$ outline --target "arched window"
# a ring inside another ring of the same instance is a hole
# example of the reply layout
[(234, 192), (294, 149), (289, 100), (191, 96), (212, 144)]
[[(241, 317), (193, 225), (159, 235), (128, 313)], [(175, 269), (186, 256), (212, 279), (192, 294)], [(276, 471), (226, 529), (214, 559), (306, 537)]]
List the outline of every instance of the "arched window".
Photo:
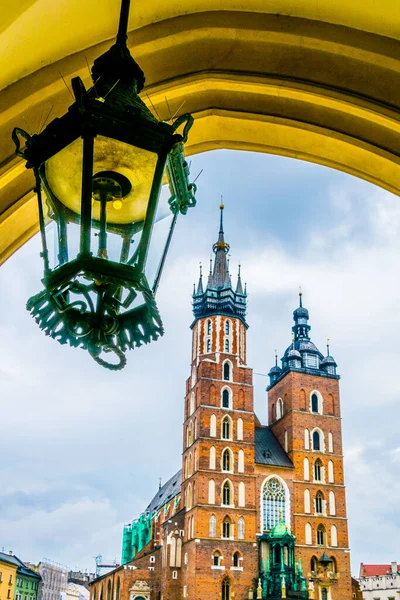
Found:
[(230, 322), (231, 321), (227, 320), (225, 322), (225, 334), (228, 335), (230, 334)]
[(304, 431), (304, 448), (305, 450), (309, 450), (310, 446), (310, 436), (309, 431), (310, 430), (306, 429)]
[(328, 593), (327, 588), (323, 587), (325, 588), (322, 588), (321, 593), (321, 600), (328, 600)]
[(243, 440), (243, 421), (240, 417), (237, 421), (237, 438), (239, 441)]
[(209, 523), (209, 537), (216, 537), (216, 519), (215, 515), (211, 515)]
[(222, 504), (228, 506), (232, 504), (233, 504), (233, 496), (231, 483), (227, 480), (223, 485), (222, 490)]
[(215, 484), (214, 480), (210, 480), (209, 483), (208, 499), (208, 503), (214, 505), (215, 503)]
[(314, 556), (311, 559), (311, 571), (315, 573), (317, 572), (318, 559)]
[(332, 573), (337, 573), (337, 562), (334, 556), (332, 556), (330, 557), (332, 562), (331, 563), (331, 569)]
[(325, 543), (325, 530), (323, 526), (324, 525), (319, 525), (317, 531), (317, 544), (320, 545), (324, 545)]
[(336, 516), (336, 510), (335, 495), (333, 491), (330, 491), (329, 494), (329, 512), (331, 516)]
[(277, 402), (276, 409), (276, 418), (279, 419), (283, 416), (283, 402), (281, 398), (279, 398)]
[(227, 361), (226, 361), (223, 366), (223, 379), (227, 381), (230, 381), (231, 379), (231, 366), (229, 362)]
[(225, 578), (222, 583), (222, 600), (231, 600), (231, 588), (230, 583), (228, 578)]
[(307, 481), (308, 481), (310, 477), (309, 468), (309, 462), (308, 458), (304, 458), (304, 480)]
[(117, 580), (115, 596), (115, 600), (120, 600), (120, 579), (118, 576)]
[(321, 449), (321, 445), (320, 432), (316, 430), (313, 433), (312, 437), (313, 445), (313, 450), (318, 451), (322, 450)]
[(222, 439), (230, 440), (231, 438), (231, 422), (230, 418), (227, 416), (223, 418), (222, 423)]
[(231, 395), (229, 390), (228, 389), (224, 389), (222, 393), (222, 407), (225, 408), (229, 408), (231, 407), (230, 396)]
[(186, 506), (187, 510), (190, 510), (192, 507), (192, 487), (190, 483), (187, 488), (186, 499)]
[(223, 451), (222, 456), (222, 470), (224, 471), (231, 472), (233, 469), (233, 462), (231, 452), (228, 448)]
[(334, 452), (333, 441), (333, 436), (332, 432), (329, 432), (328, 437), (328, 450), (331, 454), (332, 453)]
[(305, 527), (305, 543), (308, 545), (312, 545), (312, 529), (310, 523), (307, 523)]
[(334, 466), (333, 461), (329, 461), (328, 464), (328, 482), (330, 483), (334, 483)]
[(214, 446), (213, 445), (210, 449), (210, 451), (209, 466), (210, 470), (214, 470), (216, 467), (216, 450)]
[(181, 538), (179, 538), (177, 539), (176, 550), (176, 567), (181, 567), (182, 555), (182, 542)]
[(320, 460), (321, 459), (317, 459), (314, 464), (314, 480), (317, 481), (321, 481), (322, 479), (322, 464)]
[(239, 507), (245, 507), (245, 486), (244, 482), (240, 482), (239, 485), (238, 504)]
[(240, 562), (240, 556), (239, 552), (235, 552), (233, 555), (233, 566), (234, 568), (238, 568), (240, 565), (239, 560)]
[(212, 414), (210, 418), (210, 437), (216, 437), (216, 415)]
[(211, 320), (208, 320), (207, 323), (207, 335), (211, 335), (212, 329), (212, 325)]
[(187, 443), (188, 446), (192, 445), (193, 441), (193, 422), (191, 421), (188, 426), (188, 430)]
[(111, 582), (109, 579), (107, 587), (107, 600), (111, 600)]
[(231, 536), (231, 521), (229, 517), (227, 516), (226, 516), (223, 521), (222, 528), (222, 537), (226, 539), (229, 539)]
[(304, 512), (308, 514), (309, 513), (311, 512), (310, 501), (310, 493), (308, 489), (307, 488), (304, 492)]
[(169, 566), (171, 567), (175, 567), (176, 555), (176, 538), (174, 537), (173, 536), (171, 540), (170, 551), (170, 559)]
[(192, 476), (193, 470), (192, 455), (190, 452), (188, 459), (188, 477)]
[(314, 393), (313, 392), (311, 399), (312, 408), (312, 412), (314, 412), (318, 413), (319, 411), (318, 400), (318, 396)]
[(315, 507), (316, 513), (321, 514), (322, 514), (323, 510), (323, 497), (321, 492), (317, 492), (315, 499)]
[(212, 556), (213, 562), (213, 566), (221, 566), (222, 557), (220, 552), (218, 550), (214, 551), (214, 552)]
[(197, 438), (197, 417), (195, 417), (194, 420), (194, 440), (198, 439)]
[(262, 513), (263, 527), (263, 531), (269, 530), (279, 522), (280, 516), (280, 511), (282, 514), (282, 518), (286, 523), (286, 491), (282, 482), (275, 477), (272, 477), (265, 482), (262, 491), (262, 505), (263, 509)]
[(238, 453), (238, 471), (239, 473), (243, 473), (244, 471), (244, 452), (241, 448)]
[(245, 537), (245, 521), (243, 517), (240, 517), (238, 520), (238, 538), (239, 540), (243, 540)]
[(226, 353), (229, 353), (230, 351), (230, 342), (228, 338), (225, 338), (225, 342), (224, 349)]
[(210, 353), (211, 351), (211, 340), (209, 337), (207, 340), (207, 353)]
[(190, 415), (194, 412), (195, 404), (195, 396), (193, 392), (192, 392), (190, 396), (190, 407), (189, 409)]

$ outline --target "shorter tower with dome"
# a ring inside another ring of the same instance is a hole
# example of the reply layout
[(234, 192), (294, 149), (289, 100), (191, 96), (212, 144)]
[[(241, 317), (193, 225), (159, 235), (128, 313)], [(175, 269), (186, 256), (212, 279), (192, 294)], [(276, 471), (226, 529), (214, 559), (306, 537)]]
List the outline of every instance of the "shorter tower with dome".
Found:
[(293, 338), (278, 366), (278, 354), (270, 371), (267, 404), (268, 424), (262, 424), (254, 412), (253, 372), (247, 361), (247, 292), (242, 283), (240, 271), (235, 286), (229, 271), (229, 246), (225, 239), (223, 216), (224, 209), (221, 204), (218, 238), (213, 246), (214, 258), (204, 286), (202, 272), (193, 293), (192, 340), (189, 375), (185, 385), (182, 455), (180, 468), (159, 488), (143, 513), (123, 528), (122, 566), (94, 581), (91, 586), (91, 600), (149, 600), (175, 600), (182, 597), (192, 600), (300, 599), (347, 600), (351, 597), (351, 583), (343, 465), (338, 367), (328, 349), (325, 357), (310, 339), (309, 311), (303, 306), (303, 296), (294, 312)]

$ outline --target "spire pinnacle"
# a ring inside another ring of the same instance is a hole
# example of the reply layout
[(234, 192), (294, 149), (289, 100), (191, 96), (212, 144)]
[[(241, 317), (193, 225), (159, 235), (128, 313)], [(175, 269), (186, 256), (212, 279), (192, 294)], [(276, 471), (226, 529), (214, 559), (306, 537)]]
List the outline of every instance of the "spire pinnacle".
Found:
[(299, 303), (300, 307), (304, 306), (302, 304), (302, 289), (300, 285), (299, 288)]
[(278, 356), (276, 348), (275, 351), (275, 366), (278, 366)]
[(330, 352), (330, 340), (328, 337), (326, 346), (327, 348), (327, 356), (329, 356)]

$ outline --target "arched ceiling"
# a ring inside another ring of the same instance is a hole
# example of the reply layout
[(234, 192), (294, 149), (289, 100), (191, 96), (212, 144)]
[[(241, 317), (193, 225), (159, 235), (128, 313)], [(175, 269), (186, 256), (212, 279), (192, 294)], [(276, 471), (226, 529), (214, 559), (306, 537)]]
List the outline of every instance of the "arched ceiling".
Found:
[[(400, 194), (400, 3), (396, 0), (264, 0), (174, 0), (153, 0), (146, 3), (132, 2), (129, 43), (132, 53), (146, 73), (145, 99), (152, 103), (161, 118), (169, 118), (169, 111), (192, 112), (196, 120), (190, 136), (188, 153), (223, 147), (276, 153), (312, 161), (346, 171)], [(44, 122), (62, 114), (72, 101), (68, 87), (71, 77), (78, 75), (89, 83), (88, 64), (108, 47), (117, 27), (120, 0), (20, 0), (2, 7), (0, 18), (0, 45), (3, 57), (0, 74), (0, 261), (4, 260), (38, 229), (32, 175), (14, 155), (10, 136), (13, 126), (21, 126), (31, 133), (43, 128)]]

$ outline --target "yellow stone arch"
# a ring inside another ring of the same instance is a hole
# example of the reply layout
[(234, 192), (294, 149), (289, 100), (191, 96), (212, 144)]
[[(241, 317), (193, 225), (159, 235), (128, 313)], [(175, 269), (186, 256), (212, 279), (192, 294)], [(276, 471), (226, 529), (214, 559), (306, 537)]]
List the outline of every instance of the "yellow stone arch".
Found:
[[(146, 3), (133, 3), (129, 42), (132, 53), (146, 73), (147, 81), (144, 97), (164, 120), (169, 118), (169, 112), (190, 112), (196, 117), (187, 149), (189, 154), (217, 148), (243, 149), (279, 154), (311, 161), (347, 172), (372, 182), (396, 194), (400, 194), (400, 7), (398, 0), (258, 0), (178, 0), (154, 0)], [(119, 0), (84, 0), (58, 4), (50, 0), (22, 0), (18, 3), (8, 3), (0, 18), (0, 46), (3, 50), (0, 85), (0, 262), (4, 260), (38, 230), (32, 175), (14, 155), (10, 134), (14, 126), (22, 126), (31, 133), (37, 132), (44, 122), (62, 114), (72, 101), (62, 77), (68, 82), (76, 74), (89, 84), (88, 64), (108, 47), (117, 27)]]

